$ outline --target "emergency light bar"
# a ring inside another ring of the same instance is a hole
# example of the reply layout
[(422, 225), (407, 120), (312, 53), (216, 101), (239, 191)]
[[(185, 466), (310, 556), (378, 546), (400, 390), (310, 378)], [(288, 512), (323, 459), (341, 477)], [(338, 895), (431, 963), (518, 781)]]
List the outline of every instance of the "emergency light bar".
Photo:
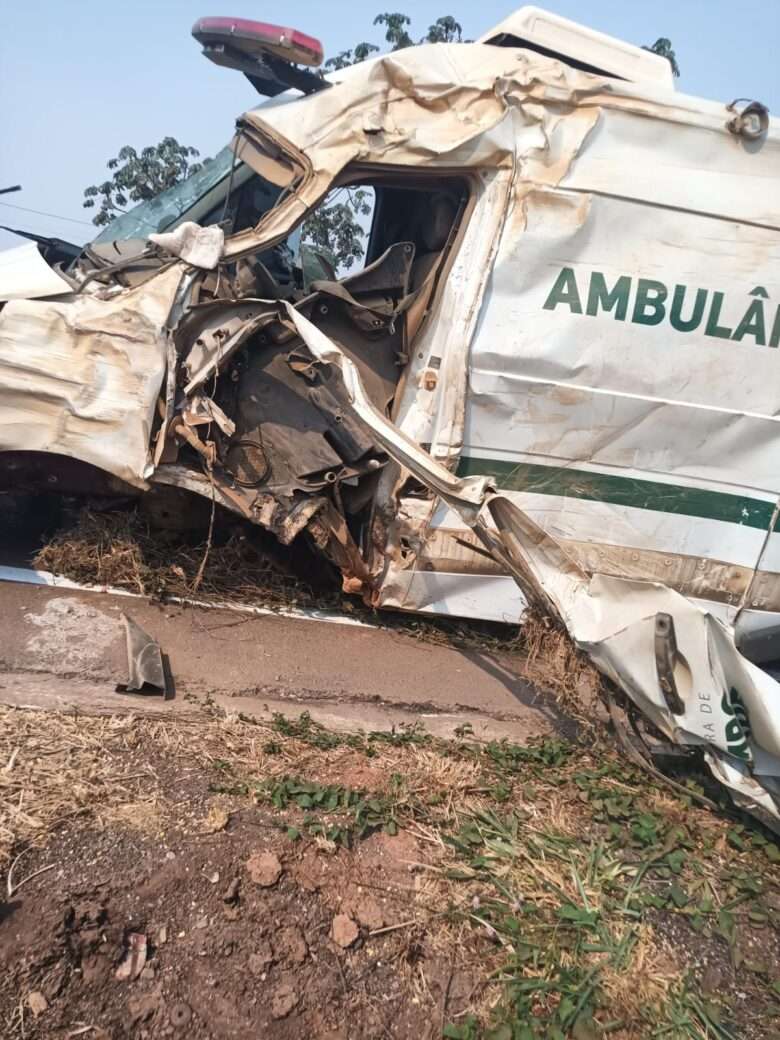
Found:
[(322, 77), (300, 66), (316, 67), (323, 62), (323, 48), (320, 41), (294, 29), (245, 19), (224, 17), (206, 17), (198, 20), (192, 28), (192, 35), (202, 45), (204, 55), (216, 64), (241, 71), (261, 94), (272, 97), (294, 87), (307, 95), (330, 85)]

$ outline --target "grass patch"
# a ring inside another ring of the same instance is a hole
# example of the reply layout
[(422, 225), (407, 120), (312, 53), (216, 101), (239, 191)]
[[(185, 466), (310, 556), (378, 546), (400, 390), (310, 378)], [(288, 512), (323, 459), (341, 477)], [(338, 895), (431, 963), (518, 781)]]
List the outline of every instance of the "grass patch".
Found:
[(197, 595), (201, 599), (269, 607), (322, 606), (323, 595), (280, 564), (279, 560), (262, 548), (262, 531), (234, 524), (219, 542), (211, 546), (207, 555), (205, 538), (152, 528), (139, 509), (102, 512), (85, 509), (80, 510), (75, 524), (54, 534), (35, 556), (33, 565), (84, 584), (109, 585), (159, 599)]
[[(453, 742), (436, 741), (423, 733), (351, 735), (332, 734), (308, 719), (290, 720), (274, 717), (275, 742), (298, 741), (327, 758), (347, 746), (371, 757), (393, 755), (389, 786), (381, 792), (356, 791), (314, 778), (323, 759), (314, 761), (306, 779), (292, 775), (262, 782), (254, 796), (278, 810), (292, 840), (309, 838), (350, 847), (378, 828), (392, 834), (403, 827), (439, 850), (419, 917), (447, 934), (449, 943), (480, 946), (483, 977), (470, 1011), (444, 1023), (442, 1036), (458, 1039), (522, 1040), (614, 1037), (730, 1038), (767, 1035), (779, 1013), (773, 959), (780, 946), (773, 911), (780, 898), (776, 843), (755, 825), (701, 811), (684, 793), (670, 794), (608, 750), (595, 752), (553, 737), (523, 747), (506, 741), (476, 744), (465, 731)], [(701, 946), (724, 958), (735, 993), (702, 991)], [(749, 988), (753, 1002), (749, 1030), (737, 1031), (742, 1011), (739, 986)], [(752, 961), (744, 951), (757, 934), (765, 953)]]

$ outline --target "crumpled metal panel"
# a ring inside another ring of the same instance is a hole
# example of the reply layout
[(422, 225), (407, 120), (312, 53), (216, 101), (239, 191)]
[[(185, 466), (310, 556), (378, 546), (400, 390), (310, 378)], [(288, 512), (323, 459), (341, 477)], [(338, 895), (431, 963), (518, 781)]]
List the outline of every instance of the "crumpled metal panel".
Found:
[(128, 669), (128, 679), (124, 689), (133, 692), (140, 691), (146, 687), (151, 686), (164, 693), (166, 692), (166, 679), (161, 649), (157, 642), (132, 619), (126, 613), (121, 614), (125, 626)]
[[(523, 157), (523, 178), (529, 183), (566, 185), (576, 190), (601, 192), (780, 227), (780, 193), (773, 190), (780, 149), (776, 119), (760, 148), (725, 135), (726, 105), (653, 87), (587, 74), (531, 52), (480, 44), (438, 44), (409, 48), (330, 74), (331, 88), (306, 97), (274, 99), (245, 114), (243, 124), (282, 144), (305, 171), (300, 187), (286, 202), (268, 213), (258, 227), (235, 236), (226, 243), (227, 255), (243, 252), (279, 233), (323, 195), (332, 180), (351, 162), (383, 162), (401, 166), (447, 165), (468, 168), (512, 167), (514, 155)], [(599, 147), (583, 151), (583, 129), (592, 134)], [(642, 120), (647, 120), (654, 133), (637, 133)], [(511, 116), (511, 133), (495, 133), (505, 122)], [(583, 160), (572, 167), (572, 159), (581, 151)], [(668, 150), (670, 141), (679, 141), (679, 149)]]
[(144, 488), (154, 411), (166, 369), (166, 335), (163, 328), (183, 272), (181, 266), (173, 265), (139, 287), (100, 296), (87, 291), (54, 300), (13, 300), (0, 311), (0, 451), (44, 451), (65, 455), (92, 464), (130, 484)]

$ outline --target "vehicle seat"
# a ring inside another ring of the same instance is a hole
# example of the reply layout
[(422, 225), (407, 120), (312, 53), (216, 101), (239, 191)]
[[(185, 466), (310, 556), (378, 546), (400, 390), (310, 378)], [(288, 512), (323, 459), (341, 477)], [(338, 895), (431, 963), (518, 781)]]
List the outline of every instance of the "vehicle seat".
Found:
[(411, 291), (418, 291), (436, 264), (446, 244), (457, 215), (457, 205), (450, 195), (442, 193), (433, 196), (422, 217), (416, 237), (417, 249), (411, 272)]

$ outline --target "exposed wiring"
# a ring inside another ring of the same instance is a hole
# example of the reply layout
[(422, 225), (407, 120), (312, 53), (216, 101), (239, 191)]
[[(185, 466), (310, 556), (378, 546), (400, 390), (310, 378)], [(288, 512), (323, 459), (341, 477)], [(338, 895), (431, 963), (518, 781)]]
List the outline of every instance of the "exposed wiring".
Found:
[(43, 216), (72, 223), (80, 224), (91, 227), (95, 226), (90, 222), (67, 217), (39, 210), (0, 201), (0, 205), (18, 210)]

